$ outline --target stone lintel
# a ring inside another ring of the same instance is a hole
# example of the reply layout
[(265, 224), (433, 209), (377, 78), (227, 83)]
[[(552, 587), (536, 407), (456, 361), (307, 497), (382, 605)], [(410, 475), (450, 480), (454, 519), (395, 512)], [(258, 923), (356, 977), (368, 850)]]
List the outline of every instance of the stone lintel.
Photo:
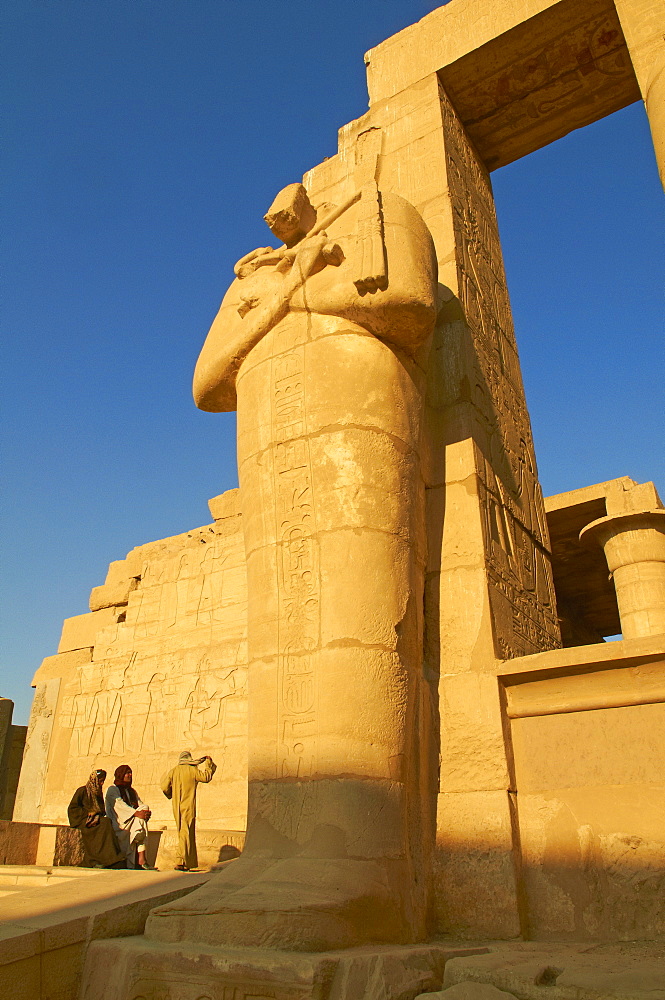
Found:
[(538, 149), (639, 99), (640, 91), (613, 0), (556, 0), (511, 0), (487, 4), (480, 12), (474, 0), (454, 0), (371, 50), (366, 56), (370, 106), (399, 92), (436, 72), (487, 168), (492, 171)]
[(453, 0), (432, 11), (420, 20), (386, 39), (368, 51), (365, 56), (370, 104), (394, 95), (426, 76), (439, 71), (484, 45), (504, 36), (524, 21), (560, 5), (561, 0), (496, 0), (491, 4), (479, 6), (476, 0)]
[(637, 485), (635, 481), (629, 477), (625, 476), (584, 487), (543, 498), (548, 516), (556, 511), (563, 510), (569, 512), (577, 506), (595, 501), (602, 500), (602, 504), (597, 508), (605, 512), (605, 502), (608, 492), (616, 488), (620, 488), (626, 491)]

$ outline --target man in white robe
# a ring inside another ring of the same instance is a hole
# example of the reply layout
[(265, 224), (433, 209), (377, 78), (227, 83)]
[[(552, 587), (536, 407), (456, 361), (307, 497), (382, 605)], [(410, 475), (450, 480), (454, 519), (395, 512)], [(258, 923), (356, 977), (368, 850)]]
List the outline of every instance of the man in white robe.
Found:
[(125, 764), (118, 767), (114, 774), (114, 784), (107, 789), (105, 800), (106, 813), (111, 821), (120, 847), (125, 856), (127, 868), (146, 869), (150, 867), (146, 861), (146, 851), (148, 828), (147, 823), (152, 812), (141, 800), (132, 785), (133, 777), (131, 767)]

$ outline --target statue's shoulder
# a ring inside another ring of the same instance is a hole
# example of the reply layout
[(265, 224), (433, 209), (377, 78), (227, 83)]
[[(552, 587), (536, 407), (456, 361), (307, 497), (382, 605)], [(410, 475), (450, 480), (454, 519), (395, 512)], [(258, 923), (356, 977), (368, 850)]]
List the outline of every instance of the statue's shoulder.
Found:
[(417, 208), (410, 202), (400, 195), (390, 192), (381, 192), (381, 205), (384, 225), (400, 226), (422, 239), (433, 243), (431, 235), (425, 222)]

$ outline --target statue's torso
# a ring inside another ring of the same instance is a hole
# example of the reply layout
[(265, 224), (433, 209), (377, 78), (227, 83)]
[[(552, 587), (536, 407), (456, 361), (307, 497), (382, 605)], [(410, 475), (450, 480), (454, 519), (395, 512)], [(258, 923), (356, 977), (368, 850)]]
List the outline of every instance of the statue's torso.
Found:
[(336, 316), (293, 310), (270, 330), (252, 350), (241, 365), (236, 384), (238, 399), (238, 460), (241, 465), (249, 456), (286, 441), (339, 427), (362, 427), (386, 433), (403, 441), (408, 449), (417, 450), (422, 406), (422, 387), (419, 379), (413, 377), (413, 365), (399, 353), (355, 322)]

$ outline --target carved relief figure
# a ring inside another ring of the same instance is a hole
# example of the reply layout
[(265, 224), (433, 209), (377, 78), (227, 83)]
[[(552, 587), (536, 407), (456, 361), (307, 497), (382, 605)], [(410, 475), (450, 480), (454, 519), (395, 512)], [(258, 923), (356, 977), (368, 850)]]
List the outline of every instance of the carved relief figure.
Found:
[(165, 676), (160, 672), (155, 672), (150, 678), (146, 687), (147, 704), (142, 718), (143, 726), (141, 734), (139, 750), (155, 751), (159, 748), (158, 735), (158, 715), (162, 702), (162, 693), (165, 682)]
[(269, 939), (275, 947), (311, 949), (341, 947), (365, 941), (411, 941), (426, 935), (427, 905), (419, 812), (418, 733), (421, 690), (425, 539), (420, 447), (426, 355), (436, 313), (436, 263), (431, 235), (416, 210), (401, 197), (382, 192), (371, 178), (339, 205), (317, 214), (301, 184), (290, 185), (278, 195), (265, 220), (284, 246), (259, 248), (242, 259), (201, 352), (194, 379), (195, 401), (205, 411), (237, 410), (239, 481), (248, 576), (249, 712), (249, 798), (247, 843), (243, 857), (197, 892), (153, 912), (148, 927), (149, 936), (254, 945)]
[(224, 721), (225, 699), (235, 694), (235, 668), (229, 668), (222, 679), (212, 670), (209, 659), (205, 656), (198, 666), (199, 674), (193, 689), (187, 697), (188, 720), (184, 735), (197, 747), (201, 747), (213, 739), (215, 743), (223, 744), (223, 737), (213, 732)]

